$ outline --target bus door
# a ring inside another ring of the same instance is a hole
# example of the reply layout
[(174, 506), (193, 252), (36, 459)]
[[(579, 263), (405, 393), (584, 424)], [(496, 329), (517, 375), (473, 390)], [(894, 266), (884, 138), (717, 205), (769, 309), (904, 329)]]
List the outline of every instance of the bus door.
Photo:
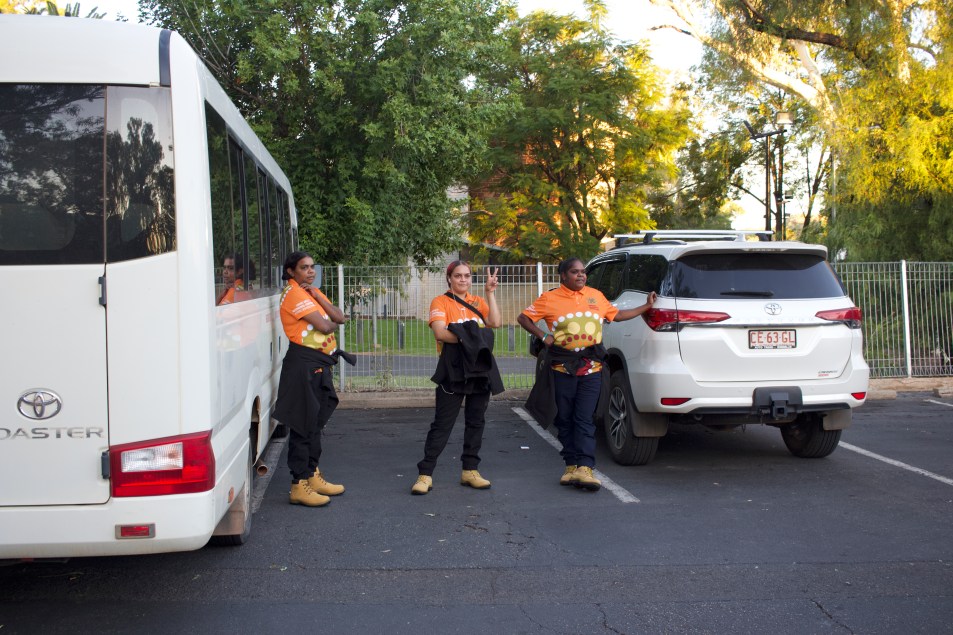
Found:
[[(0, 506), (104, 503), (109, 497), (109, 482), (103, 475), (102, 455), (108, 449), (107, 386), (105, 326), (105, 309), (99, 304), (102, 264), (72, 266), (0, 267), (0, 288), (4, 289), (4, 300), (0, 305), (4, 360), (0, 374), (4, 405), (0, 433)], [(6, 213), (0, 211), (0, 226)]]

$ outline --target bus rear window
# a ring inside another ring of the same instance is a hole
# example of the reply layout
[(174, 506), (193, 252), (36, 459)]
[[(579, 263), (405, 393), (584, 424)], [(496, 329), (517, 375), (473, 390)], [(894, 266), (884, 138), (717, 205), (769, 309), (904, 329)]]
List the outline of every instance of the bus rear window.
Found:
[(0, 84), (0, 265), (88, 264), (126, 260), (172, 251), (175, 247), (175, 228), (170, 105), (167, 89), (78, 85), (54, 85)]
[(105, 106), (105, 88), (101, 86), (66, 85), (0, 85), (0, 264), (79, 264), (103, 262), (103, 186)]

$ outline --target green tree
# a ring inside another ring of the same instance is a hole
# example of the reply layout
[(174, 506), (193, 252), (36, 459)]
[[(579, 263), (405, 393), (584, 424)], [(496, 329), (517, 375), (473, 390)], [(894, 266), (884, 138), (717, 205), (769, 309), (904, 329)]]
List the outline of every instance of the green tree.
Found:
[(81, 16), (80, 2), (68, 3), (61, 9), (56, 2), (52, 0), (25, 2), (14, 0), (0, 0), (0, 13), (18, 13), (38, 15), (44, 14), (68, 17), (83, 17), (95, 19), (102, 19), (106, 14), (98, 12), (98, 6), (91, 9), (85, 16)]
[(472, 79), (493, 49), (496, 30), (506, 15), (497, 0), (308, 0), (257, 2), (230, 0), (214, 3), (194, 3), (187, 0), (147, 0), (141, 4), (143, 19), (181, 32), (205, 60), (291, 178), (299, 215), (301, 242), (319, 261), (361, 264), (403, 264), (409, 256), (419, 263), (430, 261), (453, 247), (460, 236), (446, 192), (449, 185), (465, 179), (483, 160), (487, 127), (501, 107), (472, 88)]
[(589, 0), (589, 19), (536, 12), (514, 21), (506, 33), (507, 51), (487, 76), (488, 92), (516, 97), (520, 106), (493, 132), (490, 155), (493, 172), (484, 175), (484, 185), (475, 187), (477, 212), (466, 216), (471, 238), (507, 248), (514, 256), (557, 260), (572, 254), (585, 258), (598, 252), (601, 240), (610, 233), (652, 227), (650, 195), (675, 177), (675, 152), (688, 136), (688, 111), (681, 102), (669, 103), (644, 46), (616, 41), (600, 26), (606, 12), (603, 3)]
[(739, 206), (731, 200), (734, 189), (743, 188), (739, 175), (743, 166), (751, 157), (751, 153), (740, 131), (727, 129), (689, 139), (678, 156), (679, 176), (674, 188), (670, 191), (659, 191), (652, 195), (653, 219), (658, 229), (727, 229), (731, 227), (733, 214), (739, 210)]
[(796, 101), (813, 133), (815, 168), (807, 171), (812, 195), (823, 194), (829, 244), (852, 259), (953, 259), (953, 208), (950, 195), (953, 187), (953, 58), (950, 50), (953, 34), (947, 3), (940, 0), (893, 0), (835, 3), (818, 0), (785, 0), (781, 2), (719, 0), (704, 3), (694, 0), (651, 0), (672, 9), (684, 22), (678, 27), (706, 44), (709, 68), (722, 68), (714, 82), (725, 80), (752, 92), (770, 87), (781, 92), (784, 99)]

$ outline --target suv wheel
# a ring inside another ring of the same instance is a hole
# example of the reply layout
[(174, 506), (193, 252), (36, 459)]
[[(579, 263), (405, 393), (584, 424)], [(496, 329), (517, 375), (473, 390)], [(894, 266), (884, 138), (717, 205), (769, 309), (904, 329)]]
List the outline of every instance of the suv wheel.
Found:
[(633, 431), (636, 418), (642, 416), (636, 410), (626, 376), (623, 372), (616, 372), (611, 374), (609, 400), (604, 425), (606, 439), (609, 450), (614, 460), (621, 465), (645, 465), (655, 458), (659, 437), (636, 437)]
[(828, 456), (837, 448), (841, 435), (841, 430), (823, 430), (821, 416), (813, 413), (799, 415), (795, 423), (780, 427), (783, 440), (787, 448), (793, 455), (804, 458), (820, 458)]

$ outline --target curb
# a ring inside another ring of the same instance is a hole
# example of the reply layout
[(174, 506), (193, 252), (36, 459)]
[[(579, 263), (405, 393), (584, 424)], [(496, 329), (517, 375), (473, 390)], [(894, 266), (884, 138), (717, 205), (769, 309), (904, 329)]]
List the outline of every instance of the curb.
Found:
[[(434, 408), (434, 389), (381, 392), (339, 392), (339, 409), (385, 409), (408, 408)], [(929, 378), (875, 379), (870, 380), (867, 400), (895, 400), (900, 392), (932, 392), (933, 396), (941, 398), (953, 398), (953, 378), (949, 377)], [(529, 395), (530, 389), (511, 389), (490, 398), (494, 402), (511, 402), (515, 404), (523, 404)]]

